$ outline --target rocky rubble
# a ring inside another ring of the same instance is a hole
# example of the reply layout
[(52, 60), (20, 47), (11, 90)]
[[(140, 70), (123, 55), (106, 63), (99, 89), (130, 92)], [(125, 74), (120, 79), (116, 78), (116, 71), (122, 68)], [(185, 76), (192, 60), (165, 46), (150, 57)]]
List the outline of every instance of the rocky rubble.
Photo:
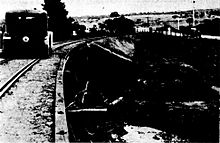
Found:
[[(181, 39), (159, 35), (144, 35), (139, 35), (133, 42), (110, 37), (97, 42), (110, 50), (132, 59), (132, 63), (128, 63), (120, 59), (93, 46), (88, 49), (76, 51), (70, 64), (74, 68), (70, 68), (68, 73), (73, 73), (67, 77), (70, 77), (69, 84), (71, 96), (65, 94), (65, 98), (69, 98), (67, 102), (72, 101), (71, 106), (72, 110), (80, 108), (91, 108), (102, 107), (107, 108), (108, 112), (91, 112), (69, 113), (73, 128), (73, 141), (102, 142), (140, 142), (144, 140), (147, 142), (218, 142), (218, 117), (219, 93), (211, 87), (220, 85), (217, 81), (219, 75), (216, 66), (219, 62), (219, 52), (218, 48), (219, 42), (202, 39)], [(117, 104), (113, 104), (117, 99), (121, 99)]]

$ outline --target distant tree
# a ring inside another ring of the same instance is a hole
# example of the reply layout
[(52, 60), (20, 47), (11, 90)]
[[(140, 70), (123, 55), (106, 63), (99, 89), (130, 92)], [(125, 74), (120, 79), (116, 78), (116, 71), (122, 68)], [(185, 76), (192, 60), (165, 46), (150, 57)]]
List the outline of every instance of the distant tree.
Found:
[(150, 23), (148, 21), (147, 23), (145, 22), (140, 25), (144, 27), (149, 27), (150, 25)]
[(216, 9), (215, 11), (214, 9), (210, 11), (210, 15), (216, 15), (220, 16), (220, 9)]
[(138, 24), (139, 24), (143, 21), (141, 19), (137, 19), (135, 23)]
[(203, 24), (199, 24), (198, 27), (198, 28), (202, 34), (211, 35), (218, 35), (219, 37), (220, 33), (220, 19), (217, 18), (212, 20), (208, 19), (205, 19), (203, 22)]
[(200, 13), (199, 17), (202, 18), (205, 16), (205, 12), (200, 12)]
[(195, 12), (195, 18), (199, 18), (200, 14), (199, 12)]
[(68, 13), (66, 9), (65, 8), (65, 4), (59, 0), (44, 0), (44, 4), (42, 4), (44, 10), (47, 11), (48, 17), (49, 17), (48, 22), (48, 26), (49, 30), (53, 31), (54, 32), (54, 36), (55, 40), (62, 40), (66, 39), (70, 37), (72, 33), (71, 25), (72, 19), (68, 19), (67, 17)]
[(209, 25), (213, 22), (209, 19), (204, 19), (203, 22), (204, 24)]
[(110, 17), (119, 17), (120, 16), (118, 12), (112, 12), (110, 15)]
[(218, 18), (216, 18), (212, 20), (213, 24), (217, 24), (220, 25), (220, 19)]
[(188, 18), (189, 17), (189, 13), (188, 12), (184, 12), (186, 13), (182, 14), (182, 18)]
[(98, 29), (96, 25), (92, 25), (94, 26), (91, 28), (90, 27), (90, 32), (92, 36), (96, 36), (98, 33)]
[(104, 22), (105, 25), (107, 30), (112, 34), (122, 35), (126, 34), (130, 34), (134, 33), (135, 29), (134, 31), (134, 21), (131, 20), (124, 17), (125, 16), (121, 16), (117, 18), (112, 19), (114, 20), (109, 19)]
[(104, 25), (106, 26), (104, 26), (107, 32), (111, 33), (109, 34), (114, 34), (115, 32), (115, 28), (116, 30), (115, 26), (116, 27), (114, 22), (112, 21), (114, 20), (108, 19), (104, 21)]
[(85, 29), (86, 31), (86, 26), (85, 25), (81, 25), (77, 22), (74, 22), (72, 25), (72, 29), (76, 32), (77, 36), (82, 37), (84, 37), (86, 34)]
[(99, 31), (100, 36), (101, 35), (105, 35), (108, 34), (106, 26), (104, 23), (98, 23)]
[(193, 17), (192, 19), (191, 17), (186, 20), (186, 21), (189, 25), (190, 27), (193, 23)]
[(77, 32), (78, 35), (82, 37), (84, 37), (86, 33), (85, 34), (86, 26), (84, 25), (79, 25)]
[(103, 23), (98, 23), (100, 30), (102, 31), (106, 30), (105, 24)]
[(179, 18), (180, 16), (175, 14), (175, 15), (172, 16), (173, 19)]

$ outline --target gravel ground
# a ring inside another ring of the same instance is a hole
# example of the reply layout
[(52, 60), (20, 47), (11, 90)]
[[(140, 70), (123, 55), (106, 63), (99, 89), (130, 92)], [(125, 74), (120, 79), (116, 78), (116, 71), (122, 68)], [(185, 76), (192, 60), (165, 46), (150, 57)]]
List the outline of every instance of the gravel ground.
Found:
[(20, 60), (12, 60), (6, 63), (0, 65), (0, 86), (11, 76), (22, 67), (28, 63), (29, 62), (31, 61), (29, 60), (24, 60), (18, 59)]
[[(5, 143), (12, 142), (10, 143), (18, 142), (16, 143), (35, 142), (53, 142), (54, 140), (53, 134), (54, 130), (54, 96), (56, 75), (56, 71), (59, 64), (59, 56), (54, 56), (49, 59), (42, 60), (21, 78), (19, 80), (0, 101), (0, 143)], [(4, 71), (0, 69), (0, 75), (5, 75), (5, 73), (9, 73), (5, 70), (7, 68), (0, 66), (0, 68), (4, 68)], [(23, 64), (14, 64), (19, 67)]]

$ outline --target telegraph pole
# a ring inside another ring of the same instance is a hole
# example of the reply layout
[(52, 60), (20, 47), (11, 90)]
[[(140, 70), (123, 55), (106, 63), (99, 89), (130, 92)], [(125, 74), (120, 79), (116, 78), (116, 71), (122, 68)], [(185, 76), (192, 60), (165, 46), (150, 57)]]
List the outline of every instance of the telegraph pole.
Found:
[(193, 18), (192, 16), (193, 20), (193, 28), (195, 25), (195, 0), (192, 0), (193, 6)]

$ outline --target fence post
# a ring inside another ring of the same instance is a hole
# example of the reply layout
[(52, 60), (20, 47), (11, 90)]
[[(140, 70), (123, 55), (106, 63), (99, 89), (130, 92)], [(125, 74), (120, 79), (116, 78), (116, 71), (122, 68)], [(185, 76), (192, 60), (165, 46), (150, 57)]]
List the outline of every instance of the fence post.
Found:
[(3, 34), (1, 30), (0, 32), (0, 49), (2, 49), (3, 39)]

